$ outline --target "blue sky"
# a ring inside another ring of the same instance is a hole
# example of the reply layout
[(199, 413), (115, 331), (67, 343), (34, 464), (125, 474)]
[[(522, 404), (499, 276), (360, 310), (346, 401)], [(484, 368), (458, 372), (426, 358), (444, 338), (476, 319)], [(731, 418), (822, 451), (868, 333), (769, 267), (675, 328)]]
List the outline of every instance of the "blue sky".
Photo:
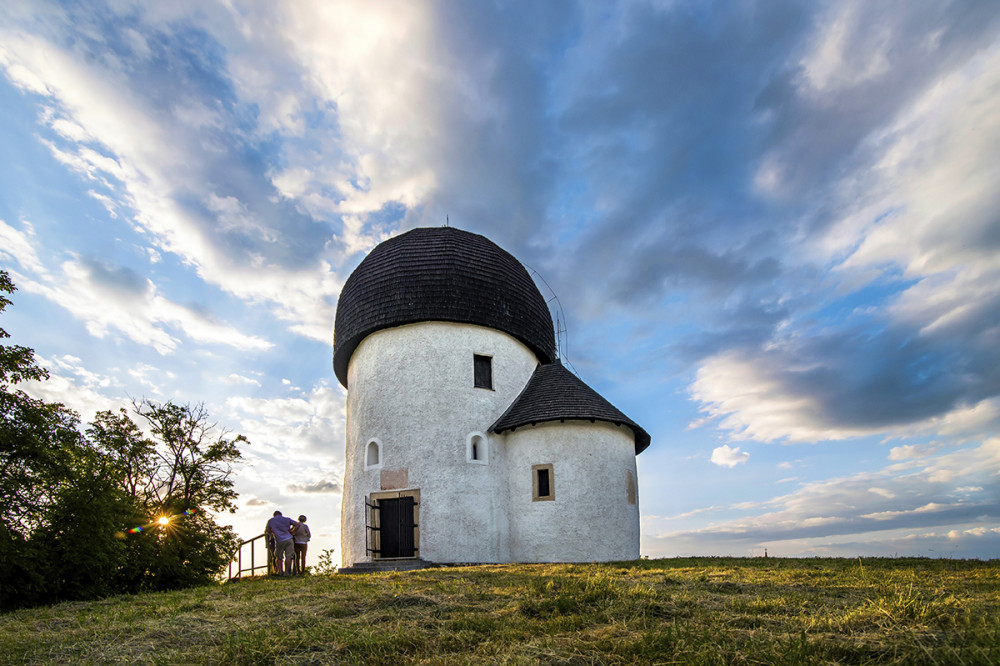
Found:
[(0, 260), (19, 288), (3, 322), (16, 343), (32, 346), (53, 377), (30, 392), (74, 407), (85, 418), (134, 398), (203, 402), (220, 424), (251, 439), (238, 478), (240, 512), (226, 517), (246, 538), (259, 533), (273, 509), (309, 515), (316, 551), (338, 547), (346, 395), (332, 374), (332, 326), (339, 288), (376, 243), (411, 228), (445, 223), (486, 235), (539, 273), (560, 302), (569, 334), (562, 351), (582, 378), (650, 432), (653, 445), (638, 458), (644, 555), (903, 555), (995, 557), (1000, 549), (1000, 36), (1000, 4), (970, 1), (503, 3), (423, 2), (170, 3), (13, 1), (0, 10)]

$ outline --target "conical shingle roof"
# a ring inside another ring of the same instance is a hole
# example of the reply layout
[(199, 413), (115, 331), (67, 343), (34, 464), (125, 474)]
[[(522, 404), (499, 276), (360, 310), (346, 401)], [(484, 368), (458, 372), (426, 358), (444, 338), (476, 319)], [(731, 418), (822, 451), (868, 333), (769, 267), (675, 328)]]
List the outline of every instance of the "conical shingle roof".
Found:
[(576, 420), (603, 421), (629, 427), (634, 433), (636, 455), (646, 449), (650, 443), (650, 435), (580, 379), (567, 370), (559, 361), (538, 366), (521, 393), (501, 417), (491, 427), (489, 431), (497, 433), (536, 423), (563, 420)]

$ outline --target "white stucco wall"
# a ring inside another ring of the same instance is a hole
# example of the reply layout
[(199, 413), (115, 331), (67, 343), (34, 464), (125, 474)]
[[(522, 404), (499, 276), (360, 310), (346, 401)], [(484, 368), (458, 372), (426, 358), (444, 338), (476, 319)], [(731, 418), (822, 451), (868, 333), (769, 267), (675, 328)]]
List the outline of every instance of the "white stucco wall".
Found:
[[(630, 429), (605, 422), (568, 421), (544, 423), (505, 433), (511, 560), (526, 562), (573, 562), (626, 560), (639, 558), (639, 516), (637, 491), (632, 493), (636, 503), (629, 504), (628, 473), (636, 478), (634, 435)], [(554, 501), (533, 501), (532, 465), (549, 464), (553, 465), (552, 478)]]
[[(342, 513), (342, 556), (345, 564), (366, 561), (364, 499), (374, 492), (383, 491), (382, 478), (406, 476), (406, 487), (420, 489), (420, 558), (436, 562), (497, 562), (509, 560), (506, 455), (499, 436), (489, 436), (489, 465), (468, 463), (466, 458), (467, 436), (473, 432), (485, 433), (522, 390), (538, 363), (533, 353), (513, 337), (486, 327), (438, 322), (425, 322), (383, 330), (366, 337), (353, 353), (348, 369), (346, 464)], [(473, 388), (473, 354), (493, 356), (493, 390)], [(382, 458), (380, 467), (365, 471), (365, 447), (372, 438), (381, 441)]]

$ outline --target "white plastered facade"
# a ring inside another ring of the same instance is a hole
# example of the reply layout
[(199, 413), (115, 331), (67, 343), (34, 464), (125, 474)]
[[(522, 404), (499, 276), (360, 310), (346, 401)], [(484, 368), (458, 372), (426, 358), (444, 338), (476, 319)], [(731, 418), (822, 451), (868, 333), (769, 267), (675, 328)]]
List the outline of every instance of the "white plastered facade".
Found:
[[(342, 555), (345, 564), (373, 560), (366, 547), (366, 500), (394, 491), (419, 491), (418, 557), (431, 562), (489, 562), (606, 561), (638, 558), (639, 535), (634, 436), (629, 428), (602, 422), (575, 421), (542, 423), (499, 434), (487, 432), (521, 392), (539, 363), (533, 352), (509, 334), (481, 326), (442, 322), (424, 322), (383, 329), (367, 336), (352, 353), (348, 368), (346, 463), (342, 512)], [(537, 501), (532, 492), (534, 465), (551, 465), (553, 500)], [(492, 389), (474, 388), (473, 355), (492, 358)], [(475, 460), (470, 454), (473, 440), (478, 450)], [(372, 461), (372, 441), (379, 455)]]

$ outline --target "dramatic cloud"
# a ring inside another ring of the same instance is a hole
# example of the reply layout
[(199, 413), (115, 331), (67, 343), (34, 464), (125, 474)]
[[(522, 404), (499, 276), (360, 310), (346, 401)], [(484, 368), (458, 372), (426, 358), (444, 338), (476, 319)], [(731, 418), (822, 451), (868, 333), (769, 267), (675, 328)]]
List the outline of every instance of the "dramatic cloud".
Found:
[(692, 532), (666, 532), (670, 523), (686, 516), (663, 517), (650, 526), (664, 531), (648, 539), (659, 548), (684, 548), (693, 542), (717, 541), (741, 549), (793, 540), (811, 539), (816, 543), (848, 535), (856, 536), (895, 530), (921, 530), (926, 533), (956, 524), (983, 531), (1000, 529), (1000, 486), (995, 482), (1000, 473), (1000, 439), (994, 438), (981, 444), (943, 453), (920, 456), (890, 465), (876, 472), (801, 484), (799, 490), (769, 500), (761, 505), (743, 505), (744, 510), (767, 509), (763, 513), (720, 521)]
[[(1000, 281), (995, 211), (1000, 203), (1000, 171), (993, 156), (1000, 147), (1000, 122), (993, 110), (1000, 101), (1000, 45), (973, 51), (967, 41), (951, 46), (944, 30), (920, 23), (929, 34), (913, 57), (923, 63), (934, 54), (943, 61), (918, 71), (901, 57), (898, 63), (886, 60), (900, 39), (892, 25), (918, 20), (912, 11), (880, 17), (880, 38), (856, 34), (867, 29), (862, 5), (850, 5), (834, 20), (809, 58), (797, 95), (810, 105), (893, 79), (888, 98), (864, 96), (879, 106), (879, 114), (864, 111), (866, 134), (854, 137), (851, 173), (835, 182), (826, 216), (827, 231), (809, 237), (805, 255), (834, 268), (826, 279), (838, 281), (836, 299), (789, 315), (762, 344), (723, 351), (707, 358), (700, 366), (690, 393), (735, 436), (764, 440), (812, 441), (881, 433), (895, 434), (939, 430), (946, 422), (971, 436), (995, 431), (1000, 390), (1000, 297), (993, 285)], [(914, 50), (912, 34), (907, 33), (905, 52)], [(838, 310), (849, 316), (831, 322)], [(845, 51), (862, 43), (859, 53)]]
[[(244, 149), (234, 136), (223, 134), (220, 129), (239, 132), (243, 108), (226, 93), (210, 109), (194, 94), (214, 75), (205, 69), (191, 71), (190, 64), (214, 65), (212, 48), (191, 60), (192, 50), (208, 45), (203, 36), (194, 43), (160, 32), (156, 58), (135, 57), (134, 43), (97, 38), (98, 24), (92, 32), (78, 32), (72, 38), (54, 25), (48, 38), (0, 29), (0, 62), (13, 84), (43, 97), (48, 105), (43, 118), (53, 137), (44, 141), (57, 159), (93, 183), (94, 193), (114, 215), (127, 217), (161, 252), (169, 252), (195, 268), (201, 278), (248, 302), (264, 302), (297, 333), (325, 341), (339, 282), (328, 261), (318, 254), (332, 237), (329, 229), (268, 198), (269, 186), (236, 160)], [(162, 69), (162, 59), (176, 61), (177, 67)], [(80, 15), (83, 25), (98, 21), (92, 16)], [(157, 87), (142, 85), (147, 80), (156, 80)], [(132, 67), (121, 67), (126, 58)]]
[(40, 277), (40, 282), (25, 278), (20, 280), (22, 288), (39, 293), (65, 308), (86, 324), (88, 332), (101, 339), (113, 328), (136, 342), (150, 345), (163, 355), (175, 351), (179, 344), (178, 338), (170, 334), (166, 327), (181, 329), (191, 339), (204, 343), (229, 345), (241, 350), (266, 349), (272, 344), (263, 339), (245, 335), (234, 329), (218, 322), (203, 313), (164, 298), (150, 281), (144, 279), (129, 268), (110, 266), (93, 258), (65, 262), (61, 267), (61, 274), (52, 274), (42, 268), (32, 246), (29, 225), (26, 232), (20, 232), (0, 221), (0, 233), (8, 239), (13, 252), (0, 248), (0, 255), (9, 257)]

